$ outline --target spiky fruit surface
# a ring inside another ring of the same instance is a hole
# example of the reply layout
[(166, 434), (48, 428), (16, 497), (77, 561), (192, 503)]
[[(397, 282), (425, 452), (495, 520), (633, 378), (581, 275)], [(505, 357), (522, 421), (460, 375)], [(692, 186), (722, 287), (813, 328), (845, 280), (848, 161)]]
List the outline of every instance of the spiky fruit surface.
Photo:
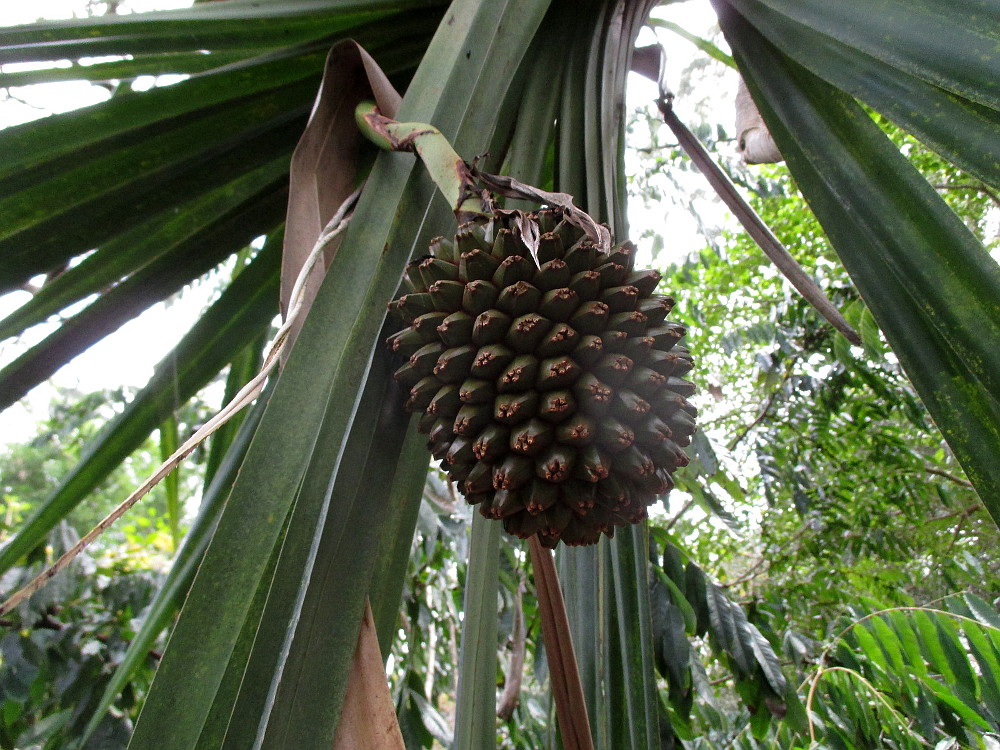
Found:
[(618, 526), (644, 520), (647, 506), (672, 488), (671, 472), (689, 462), (682, 448), (690, 444), (697, 410), (686, 400), (695, 387), (682, 377), (693, 367), (689, 351), (677, 343), (686, 331), (666, 319), (674, 300), (653, 293), (661, 276), (653, 270), (633, 270), (634, 246), (626, 242), (604, 253), (559, 211), (546, 209), (527, 216), (537, 227), (538, 249), (534, 255), (522, 239), (523, 224), (501, 213), (484, 225), (461, 227), (454, 241), (439, 238), (432, 243), (431, 254), (408, 265), (405, 280), (412, 290), (390, 305), (409, 325), (388, 340), (393, 351), (409, 359), (394, 376), (409, 391), (408, 410), (423, 412), (418, 428), (429, 436), (429, 447), (467, 498), (485, 517), (502, 519), (507, 532), (525, 539), (536, 533), (545, 546), (592, 544)]

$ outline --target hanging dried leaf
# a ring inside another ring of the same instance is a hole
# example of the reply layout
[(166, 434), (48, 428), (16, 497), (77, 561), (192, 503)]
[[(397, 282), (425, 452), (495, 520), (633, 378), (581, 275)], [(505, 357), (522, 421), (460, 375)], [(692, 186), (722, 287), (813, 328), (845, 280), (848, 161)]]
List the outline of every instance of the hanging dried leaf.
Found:
[[(394, 116), (402, 99), (373, 58), (353, 40), (346, 40), (333, 48), (327, 58), (322, 82), (308, 123), (292, 157), (290, 171), (290, 191), (283, 250), (281, 289), (281, 313), (287, 316), (292, 289), (302, 267), (325, 227), (337, 210), (357, 187), (357, 161), (363, 139), (354, 120), (354, 109), (360, 101), (374, 98), (382, 112)], [(312, 301), (339, 243), (339, 237), (327, 243), (323, 250), (324, 258), (310, 274), (305, 283), (302, 318)], [(293, 342), (300, 328), (297, 323), (289, 333), (289, 343)]]
[(738, 149), (747, 164), (778, 163), (784, 160), (754, 103), (745, 83), (741, 77), (736, 98), (736, 125)]
[(611, 236), (609, 228), (597, 223), (591, 216), (573, 204), (573, 196), (566, 193), (548, 192), (521, 182), (511, 177), (476, 172), (476, 176), (483, 185), (493, 192), (501, 196), (534, 201), (564, 209), (566, 220), (582, 229), (595, 243), (602, 250), (606, 252), (611, 248)]

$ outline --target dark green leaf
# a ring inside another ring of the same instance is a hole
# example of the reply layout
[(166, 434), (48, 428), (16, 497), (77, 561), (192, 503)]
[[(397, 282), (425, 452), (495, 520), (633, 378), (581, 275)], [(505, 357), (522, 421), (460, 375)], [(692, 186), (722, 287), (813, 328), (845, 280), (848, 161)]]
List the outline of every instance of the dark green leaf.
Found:
[(251, 410), (219, 465), (216, 478), (206, 489), (199, 512), (191, 526), (167, 576), (146, 613), (141, 627), (135, 635), (103, 694), (100, 702), (83, 733), (81, 743), (85, 743), (117, 696), (128, 682), (139, 663), (146, 658), (156, 639), (180, 607), (210, 539), (255, 429), (259, 422), (273, 386), (272, 380)]
[[(995, 71), (1000, 61), (996, 37), (985, 24), (973, 22), (966, 9), (956, 5), (914, 4), (880, 0), (878, 9), (856, 0), (839, 4), (834, 14), (822, 15), (805, 3), (794, 7), (783, 0), (737, 0), (733, 4), (781, 50), (813, 72), (889, 117), (954, 163), (994, 185), (1000, 185), (1000, 148), (994, 135), (1000, 122), (1000, 87), (996, 86)], [(938, 57), (933, 46), (947, 39), (949, 53)], [(965, 45), (957, 55), (955, 45)]]
[(753, 623), (746, 622), (745, 628), (749, 636), (749, 643), (757, 662), (760, 666), (769, 685), (776, 695), (784, 695), (788, 687), (787, 682), (781, 668), (781, 664), (770, 643)]
[(1000, 297), (1000, 269), (954, 214), (855, 103), (776, 50), (722, 0), (717, 0), (722, 25), (758, 104), (795, 177), (899, 359), (994, 518), (1000, 518), (1000, 465), (994, 460), (1000, 449), (1000, 401), (1000, 383), (994, 373), (1000, 372), (1000, 319), (994, 301)]
[(495, 744), (496, 724), (496, 664), (498, 573), (500, 530), (498, 525), (475, 512), (473, 516), (469, 566), (466, 580), (465, 601), (458, 683), (458, 705), (455, 722), (455, 741), (457, 747), (481, 747)]

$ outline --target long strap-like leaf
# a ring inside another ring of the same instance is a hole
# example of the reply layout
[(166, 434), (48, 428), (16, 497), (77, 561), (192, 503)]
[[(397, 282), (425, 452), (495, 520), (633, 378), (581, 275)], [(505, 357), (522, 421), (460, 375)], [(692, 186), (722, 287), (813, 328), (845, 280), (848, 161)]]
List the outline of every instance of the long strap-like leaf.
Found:
[(810, 304), (854, 345), (860, 346), (862, 342), (860, 335), (847, 323), (843, 316), (823, 293), (816, 282), (805, 271), (738, 192), (729, 177), (713, 159), (697, 138), (676, 115), (669, 100), (661, 96), (658, 106), (665, 122), (677, 138), (683, 149), (706, 178), (721, 199), (733, 213), (761, 249), (796, 289)]
[(466, 574), (455, 728), (454, 750), (468, 750), (496, 745), (496, 683), (497, 661), (496, 648), (498, 627), (496, 610), (499, 584), (500, 525), (475, 512), (473, 516), (468, 568)]
[(147, 656), (159, 636), (181, 605), (210, 539), (255, 429), (258, 424), (273, 386), (272, 380), (241, 426), (220, 463), (215, 478), (206, 489), (198, 515), (191, 526), (167, 576), (146, 612), (142, 623), (116, 669), (83, 733), (81, 743), (85, 743), (98, 726), (108, 709), (131, 678), (136, 668)]
[[(230, 661), (242, 653), (248, 632), (241, 628), (252, 608), (247, 593), (259, 590), (271, 552), (279, 542), (282, 521), (294, 506), (284, 541), (290, 556), (318, 547), (327, 533), (332, 545), (320, 571), (312, 554), (304, 567), (276, 567), (273, 586), (298, 589), (291, 609), (280, 614), (286, 631), (281, 639), (257, 646), (278, 649), (281, 667), (274, 677), (280, 680), (268, 701), (271, 721), (261, 726), (255, 743), (263, 747), (326, 748), (332, 743), (366, 587), (352, 584), (366, 581), (385, 529), (380, 511), (357, 504), (330, 512), (343, 499), (330, 500), (335, 477), (348, 467), (341, 461), (351, 425), (370, 436), (377, 425), (354, 421), (360, 383), (364, 382), (389, 301), (413, 249), (443, 230), (448, 215), (428, 206), (437, 199), (426, 179), (409, 179), (415, 166), (410, 155), (380, 154), (343, 244), (339, 249), (286, 364), (226, 510), (194, 584), (135, 730), (132, 748), (195, 748)], [(544, 10), (544, 4), (461, 2), (453, 7), (408, 90), (399, 117), (436, 124), (462, 153), (480, 153), (488, 147), (493, 108), (469, 107), (469, 102), (500, 100)], [(323, 580), (311, 580), (317, 574), (336, 586), (325, 605), (321, 597)], [(387, 383), (387, 371), (369, 386)], [(237, 721), (256, 722), (260, 717), (240, 716)], [(481, 46), (482, 39), (496, 39), (495, 46)], [(312, 654), (322, 646), (322, 659)], [(321, 525), (329, 517), (331, 529)]]
[(236, 353), (272, 319), (277, 308), (279, 254), (277, 236), (261, 252), (178, 345), (157, 367), (153, 377), (118, 417), (111, 421), (85, 449), (81, 461), (41, 505), (0, 551), (0, 570), (6, 570), (42, 541), (51, 528), (63, 518), (97, 486), (115, 466), (139, 446), (165, 417), (189, 399), (224, 367)]
[(1000, 521), (1000, 342), (1000, 269), (957, 217), (853, 100), (830, 86), (778, 50), (725, 0), (714, 0), (725, 33), (752, 93), (796, 180), (916, 388), (994, 519)]
[[(819, 3), (797, 3), (793, 5), (774, 0), (737, 0), (732, 4), (780, 49), (813, 72), (892, 119), (949, 160), (994, 186), (1000, 186), (1000, 99), (994, 86), (1000, 53), (994, 28), (968, 17), (959, 3), (880, 2), (884, 13), (874, 10), (871, 3), (852, 0), (837, 3), (833, 15)], [(930, 39), (947, 40), (947, 54), (914, 53)], [(890, 36), (877, 37), (873, 31), (894, 15), (899, 18)], [(991, 86), (982, 86), (984, 77)], [(969, 85), (978, 78), (978, 86)]]

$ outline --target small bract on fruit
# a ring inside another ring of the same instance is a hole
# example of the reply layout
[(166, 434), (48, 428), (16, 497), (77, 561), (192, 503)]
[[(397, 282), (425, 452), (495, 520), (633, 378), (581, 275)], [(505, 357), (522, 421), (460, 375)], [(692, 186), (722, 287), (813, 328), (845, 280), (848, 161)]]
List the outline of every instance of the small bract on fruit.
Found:
[[(502, 519), (507, 532), (525, 539), (536, 533), (545, 546), (593, 544), (619, 526), (644, 520), (647, 506), (672, 488), (672, 472), (689, 461), (682, 448), (691, 442), (697, 410), (687, 401), (695, 387), (683, 378), (693, 366), (689, 351), (678, 343), (686, 330), (666, 318), (674, 304), (670, 297), (653, 294), (661, 276), (654, 270), (633, 270), (635, 247), (627, 241), (604, 252), (559, 209), (546, 209), (514, 219), (512, 213), (497, 212), (489, 222), (461, 226), (454, 240), (434, 239), (430, 254), (408, 265), (404, 279), (412, 290), (390, 305), (409, 325), (388, 339), (391, 349), (407, 360), (394, 375), (409, 394), (407, 409), (422, 413), (418, 429), (429, 436), (429, 448), (467, 498), (485, 517)], [(526, 235), (538, 242), (534, 253), (523, 239)]]

